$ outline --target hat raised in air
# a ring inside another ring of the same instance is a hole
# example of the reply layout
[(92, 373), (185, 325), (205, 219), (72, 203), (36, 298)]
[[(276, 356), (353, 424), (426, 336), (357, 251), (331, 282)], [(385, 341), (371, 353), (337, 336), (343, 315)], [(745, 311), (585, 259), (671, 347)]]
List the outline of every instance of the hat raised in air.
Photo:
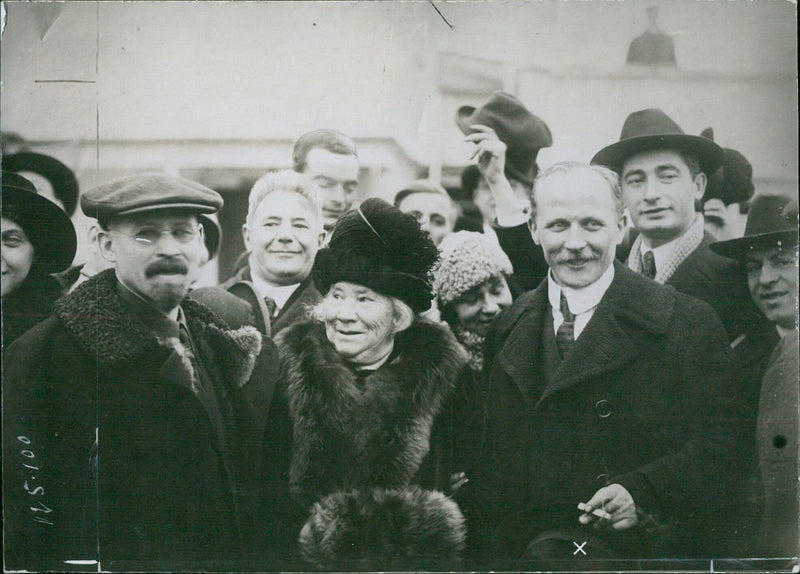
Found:
[(190, 180), (158, 173), (133, 176), (111, 182), (94, 188), (84, 193), (80, 201), (82, 211), (88, 216), (96, 218), (102, 223), (118, 216), (164, 209), (183, 209), (197, 213), (215, 213), (223, 206), (223, 199), (217, 192)]
[(743, 259), (750, 251), (759, 246), (767, 247), (776, 245), (788, 248), (796, 247), (798, 243), (798, 198), (782, 194), (756, 194), (750, 205), (744, 237), (713, 243), (709, 247), (717, 254), (734, 259)]
[(591, 163), (603, 165), (619, 172), (628, 158), (641, 152), (665, 149), (672, 149), (682, 151), (695, 158), (700, 165), (701, 171), (708, 175), (712, 174), (722, 163), (724, 155), (722, 148), (709, 138), (685, 134), (677, 124), (660, 109), (651, 108), (631, 113), (626, 119), (622, 129), (619, 141), (600, 150), (592, 159)]
[(479, 124), (491, 127), (497, 134), (499, 139), (507, 145), (506, 158), (506, 174), (514, 179), (532, 185), (536, 170), (536, 161), (539, 150), (552, 145), (552, 136), (546, 123), (526, 109), (520, 100), (508, 93), (498, 91), (493, 93), (488, 102), (481, 107), (463, 106), (458, 109), (455, 120), (461, 131), (466, 135), (473, 133), (472, 125)]

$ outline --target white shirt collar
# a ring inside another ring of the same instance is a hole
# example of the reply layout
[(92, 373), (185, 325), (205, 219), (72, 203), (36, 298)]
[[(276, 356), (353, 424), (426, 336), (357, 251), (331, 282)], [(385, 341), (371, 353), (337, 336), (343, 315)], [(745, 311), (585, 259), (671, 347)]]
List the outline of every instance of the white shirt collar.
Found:
[(275, 301), (278, 310), (282, 310), (286, 303), (300, 284), (301, 283), (297, 283), (285, 286), (274, 286), (263, 280), (255, 273), (251, 270), (251, 279), (256, 289), (262, 297), (269, 297)]
[(614, 266), (612, 263), (605, 272), (593, 283), (585, 287), (578, 289), (574, 289), (558, 285), (554, 278), (551, 270), (549, 271), (548, 288), (548, 299), (554, 311), (560, 309), (560, 297), (563, 289), (570, 311), (573, 315), (577, 316), (593, 309), (597, 306), (614, 279)]

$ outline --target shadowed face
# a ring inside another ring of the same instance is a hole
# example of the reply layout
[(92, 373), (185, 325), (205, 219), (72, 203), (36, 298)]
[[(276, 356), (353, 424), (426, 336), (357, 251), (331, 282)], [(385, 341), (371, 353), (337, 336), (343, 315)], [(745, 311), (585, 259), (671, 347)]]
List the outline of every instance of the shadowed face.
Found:
[(0, 251), (2, 263), (2, 278), (0, 282), (3, 297), (11, 293), (18, 288), (27, 277), (34, 260), (34, 248), (24, 231), (19, 225), (10, 219), (2, 216), (2, 250)]
[(600, 278), (613, 262), (617, 246), (624, 237), (624, 220), (618, 212), (609, 185), (601, 176), (587, 168), (565, 172), (555, 173), (540, 181), (536, 189), (536, 208), (533, 232), (534, 240), (542, 246), (545, 258), (559, 285), (577, 289), (588, 286)]
[(510, 306), (512, 302), (512, 296), (505, 278), (501, 275), (496, 275), (460, 295), (452, 304), (457, 318), (461, 326), (465, 329), (485, 337), (490, 324), (499, 313)]
[(322, 148), (315, 148), (309, 151), (306, 160), (306, 167), (303, 173), (320, 188), (323, 202), (324, 229), (329, 232), (340, 217), (350, 209), (358, 194), (359, 162), (357, 156), (334, 153)]
[(745, 261), (748, 274), (748, 283), (752, 298), (761, 311), (769, 320), (786, 329), (794, 329), (795, 325), (798, 290), (798, 263), (796, 246), (792, 249), (781, 249), (776, 245), (772, 247), (758, 247), (748, 254)]
[(401, 201), (398, 209), (415, 217), (424, 231), (428, 232), (434, 244), (439, 245), (444, 238), (453, 231), (455, 223), (455, 210), (450, 199), (438, 193), (420, 193), (411, 193)]
[(175, 309), (198, 277), (200, 266), (207, 252), (203, 240), (203, 233), (195, 215), (184, 211), (156, 210), (114, 218), (109, 224), (107, 231), (101, 230), (98, 235), (101, 252), (106, 259), (113, 262), (118, 280), (161, 312), (168, 313)]

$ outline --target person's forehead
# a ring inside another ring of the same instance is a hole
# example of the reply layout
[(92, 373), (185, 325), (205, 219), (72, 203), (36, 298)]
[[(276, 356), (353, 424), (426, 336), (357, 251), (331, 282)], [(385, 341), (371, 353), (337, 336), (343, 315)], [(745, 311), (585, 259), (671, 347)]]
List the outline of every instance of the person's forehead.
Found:
[(309, 151), (306, 158), (306, 173), (312, 176), (319, 175), (325, 175), (331, 177), (343, 176), (356, 178), (358, 174), (359, 165), (357, 156), (349, 154), (341, 154), (332, 152), (324, 148), (316, 147)]
[(438, 193), (420, 192), (415, 192), (408, 195), (400, 202), (399, 209), (402, 211), (411, 211), (409, 210), (423, 211), (427, 213), (438, 213), (444, 216), (449, 212), (451, 202), (449, 198), (445, 197)]
[(256, 209), (256, 213), (263, 217), (266, 216), (283, 217), (289, 215), (293, 217), (306, 216), (310, 216), (314, 213), (309, 199), (296, 192), (284, 191), (271, 191), (262, 197)]
[(683, 158), (682, 154), (677, 150), (671, 149), (655, 149), (641, 152), (633, 155), (625, 160), (622, 171), (623, 175), (629, 171), (655, 169), (660, 167), (673, 166), (681, 168), (688, 171), (688, 166)]
[(797, 250), (788, 249), (778, 245), (777, 242), (773, 244), (761, 245), (756, 245), (749, 249), (745, 255), (745, 260), (750, 262), (757, 261), (762, 261), (781, 254), (788, 254), (795, 255)]
[(566, 172), (557, 172), (540, 181), (536, 191), (537, 204), (547, 201), (562, 203), (570, 202), (577, 198), (590, 197), (597, 199), (607, 198), (609, 202), (613, 204), (613, 193), (608, 183), (597, 173), (590, 169), (579, 169)]
[(24, 231), (20, 225), (11, 219), (2, 216), (2, 231), (20, 230)]

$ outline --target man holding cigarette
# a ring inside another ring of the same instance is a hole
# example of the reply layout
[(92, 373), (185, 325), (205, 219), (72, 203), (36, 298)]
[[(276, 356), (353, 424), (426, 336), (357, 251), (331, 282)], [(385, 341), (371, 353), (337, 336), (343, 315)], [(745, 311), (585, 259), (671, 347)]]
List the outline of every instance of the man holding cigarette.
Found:
[(624, 237), (623, 204), (617, 175), (605, 168), (566, 161), (550, 168), (537, 179), (532, 194), (532, 236), (542, 248), (550, 269), (546, 280), (534, 291), (522, 296), (494, 325), (485, 350), (487, 385), (487, 441), (481, 475), (475, 478), (485, 496), (484, 515), (470, 518), (479, 526), (487, 557), (540, 561), (538, 565), (562, 567), (561, 561), (648, 557), (674, 557), (714, 552), (708, 541), (720, 524), (731, 494), (726, 481), (736, 463), (730, 421), (740, 413), (736, 404), (722, 404), (723, 389), (739, 376), (732, 362), (724, 329), (710, 306), (638, 275), (614, 260), (616, 247)]

